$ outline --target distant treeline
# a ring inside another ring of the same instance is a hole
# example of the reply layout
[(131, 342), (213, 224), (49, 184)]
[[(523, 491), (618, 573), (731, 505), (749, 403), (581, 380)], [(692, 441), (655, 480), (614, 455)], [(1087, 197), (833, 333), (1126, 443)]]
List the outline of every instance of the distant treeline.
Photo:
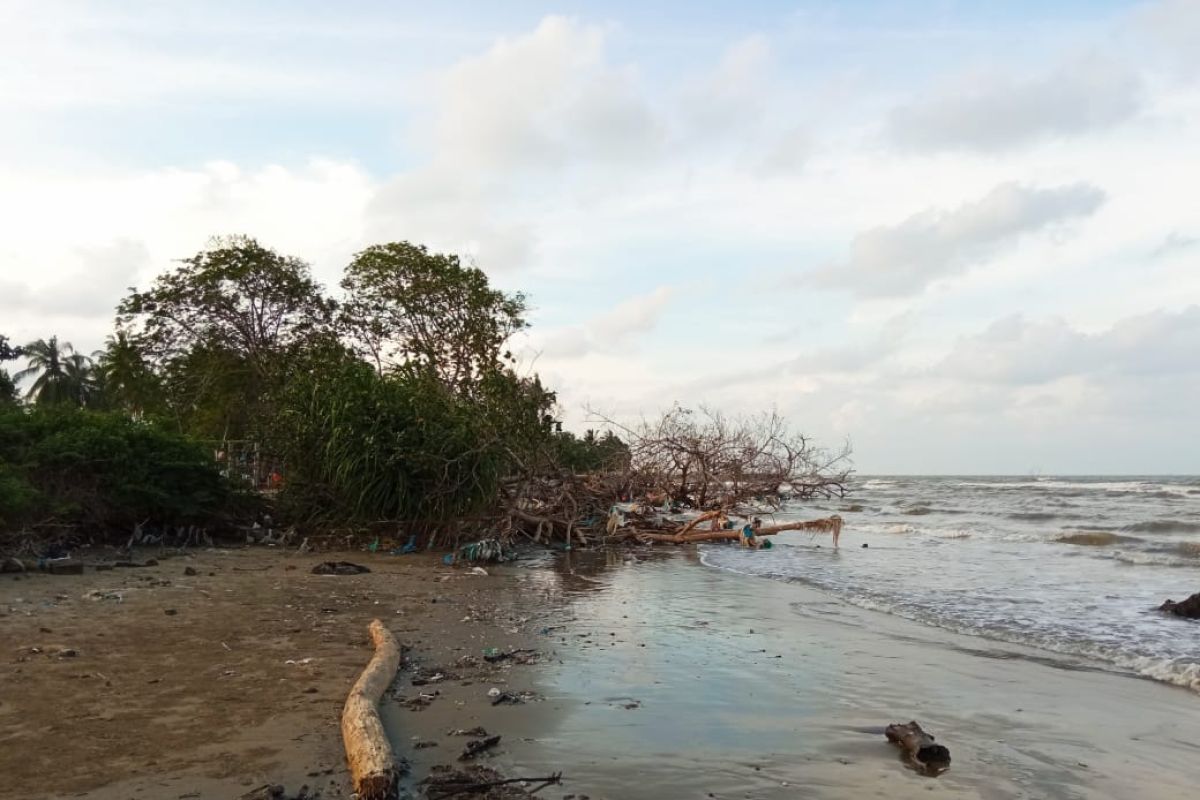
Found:
[(11, 375), (0, 368), (0, 529), (75, 525), (116, 532), (148, 519), (159, 525), (227, 524), (240, 512), (238, 471), (228, 458), (234, 443), (252, 443), (257, 467), (267, 463), (278, 498), (272, 513), (292, 523), (334, 524), (398, 520), (415, 533), (457, 533), (461, 520), (484, 519), (506, 501), (505, 482), (517, 474), (585, 472), (628, 462), (629, 449), (614, 435), (575, 437), (555, 421), (555, 395), (534, 375), (518, 375), (508, 341), (526, 326), (526, 297), (494, 289), (482, 270), (406, 242), (375, 245), (357, 254), (346, 268), (336, 300), (314, 281), (308, 264), (242, 237), (221, 239), (120, 301), (113, 333), (102, 350), (86, 356), (53, 336), (18, 346), (0, 335), (0, 360), (20, 369)]

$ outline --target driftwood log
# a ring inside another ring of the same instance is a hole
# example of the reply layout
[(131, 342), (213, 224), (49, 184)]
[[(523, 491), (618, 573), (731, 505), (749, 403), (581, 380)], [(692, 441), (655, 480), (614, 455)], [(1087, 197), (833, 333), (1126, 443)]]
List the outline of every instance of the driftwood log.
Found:
[[(730, 530), (706, 531), (693, 530), (695, 524), (689, 524), (675, 533), (645, 532), (638, 532), (637, 538), (643, 541), (680, 544), (685, 543), (741, 539), (741, 528)], [(828, 532), (832, 534), (834, 546), (838, 545), (843, 519), (839, 516), (835, 515), (828, 518), (806, 521), (797, 521), (762, 527), (756, 532), (756, 536), (766, 536), (788, 531), (805, 531)], [(698, 524), (696, 520), (691, 521)]]
[(378, 703), (395, 676), (400, 663), (400, 647), (393, 636), (377, 618), (370, 623), (369, 629), (375, 648), (373, 657), (352, 688), (345, 703), (341, 721), (342, 735), (355, 793), (359, 800), (388, 800), (394, 796), (400, 772), (384, 730), (378, 711)]
[(948, 748), (935, 742), (935, 737), (923, 730), (917, 722), (913, 721), (906, 724), (895, 723), (887, 726), (885, 734), (889, 742), (897, 745), (903, 750), (908, 761), (916, 770), (930, 776), (935, 776), (949, 768), (951, 759)]

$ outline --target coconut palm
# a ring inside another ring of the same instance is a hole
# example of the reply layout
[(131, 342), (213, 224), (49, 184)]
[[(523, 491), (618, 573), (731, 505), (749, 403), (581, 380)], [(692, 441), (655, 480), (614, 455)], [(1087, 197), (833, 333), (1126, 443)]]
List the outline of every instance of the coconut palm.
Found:
[(158, 379), (146, 361), (142, 350), (126, 331), (121, 330), (106, 338), (105, 350), (94, 352), (95, 374), (107, 403), (130, 412), (136, 417), (157, 401), (159, 390)]
[(30, 343), (23, 348), (23, 354), (28, 360), (28, 366), (13, 376), (16, 382), (34, 379), (26, 394), (26, 399), (37, 404), (71, 404), (82, 406), (87, 404), (96, 397), (97, 387), (92, 372), (91, 358), (75, 352), (71, 344), (67, 342), (60, 343), (56, 335), (47, 340), (40, 339)]

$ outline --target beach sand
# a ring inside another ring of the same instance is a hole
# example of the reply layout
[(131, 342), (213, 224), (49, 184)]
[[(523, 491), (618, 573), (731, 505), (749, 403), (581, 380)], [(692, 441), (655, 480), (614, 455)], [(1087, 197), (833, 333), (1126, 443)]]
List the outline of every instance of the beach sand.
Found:
[[(413, 764), (407, 791), (436, 764), (453, 764), (467, 739), (449, 732), (479, 726), (504, 737), (493, 753), (477, 760), (513, 777), (564, 773), (564, 786), (544, 789), (538, 797), (645, 798), (1176, 798), (1190, 795), (1200, 779), (1200, 698), (1188, 691), (862, 610), (796, 584), (733, 575), (704, 567), (693, 549), (639, 551), (633, 564), (620, 553), (559, 553), (473, 575), (431, 559), (350, 553), (297, 556), (257, 550), (196, 552), (141, 569), (0, 581), (0, 638), (5, 646), (0, 695), (0, 798), (233, 798), (266, 782), (320, 789), (322, 798), (350, 797), (337, 723), (343, 696), (371, 654), (365, 625), (378, 616), (409, 646), (408, 661), (382, 711), (396, 750)], [(934, 780), (909, 771), (881, 734), (884, 724), (917, 719), (952, 751), (953, 768)], [(370, 575), (325, 577), (308, 574), (313, 563), (341, 558), (369, 565)], [(534, 663), (487, 663), (480, 656), (490, 649), (536, 648)], [(528, 696), (526, 703), (492, 706), (491, 688)], [(83, 599), (92, 589), (121, 593), (121, 601)], [(412, 677), (440, 674), (445, 678), (414, 688)]]

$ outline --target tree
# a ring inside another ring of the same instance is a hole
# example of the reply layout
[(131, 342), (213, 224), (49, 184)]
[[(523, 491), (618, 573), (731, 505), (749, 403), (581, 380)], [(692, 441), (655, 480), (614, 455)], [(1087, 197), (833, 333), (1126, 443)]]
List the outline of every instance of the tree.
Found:
[[(19, 396), (16, 384), (5, 369), (0, 368), (0, 408), (6, 408), (14, 406), (19, 402)], [(10, 347), (8, 338), (0, 334), (0, 365), (5, 361), (18, 359), (22, 354), (21, 348)]]
[(347, 269), (341, 284), (346, 296), (340, 317), (343, 329), (352, 339), (357, 350), (381, 372), (399, 365), (414, 365), (432, 369), (446, 384), (463, 391), (483, 374), (500, 366), (512, 356), (502, 350), (510, 336), (525, 328), (525, 297), (519, 293), (509, 295), (491, 287), (486, 274), (476, 267), (463, 266), (456, 255), (430, 253), (426, 248), (403, 241), (373, 246), (357, 254)]
[(4, 335), (0, 335), (0, 362), (17, 359), (21, 357), (23, 351), (18, 347), (14, 348), (9, 343), (8, 337)]
[(110, 407), (123, 410), (136, 417), (159, 405), (162, 398), (162, 383), (152, 369), (141, 349), (127, 331), (120, 330), (106, 338), (104, 350), (96, 352), (93, 357), (96, 365), (96, 372), (105, 402)]
[(26, 395), (27, 399), (40, 405), (73, 404), (77, 406), (87, 405), (97, 398), (97, 387), (92, 372), (91, 358), (75, 352), (71, 344), (67, 342), (60, 343), (56, 335), (48, 340), (40, 339), (30, 343), (22, 348), (23, 354), (28, 360), (27, 367), (13, 376), (17, 382), (29, 379), (34, 379)]
[(280, 354), (328, 331), (334, 307), (311, 276), (309, 265), (299, 259), (278, 254), (246, 236), (213, 240), (212, 246), (183, 261), (178, 269), (159, 276), (146, 292), (133, 291), (118, 307), (118, 322), (131, 333), (142, 352), (159, 364), (184, 355), (194, 348), (220, 346), (243, 356), (258, 375), (270, 375)]
[(657, 418), (628, 427), (604, 420), (624, 433), (630, 448), (631, 483), (642, 491), (697, 508), (777, 507), (788, 499), (844, 497), (851, 472), (848, 446), (832, 452), (816, 446), (808, 437), (791, 430), (785, 418), (773, 411), (756, 415), (732, 417), (705, 407), (694, 410), (677, 405)]
[[(331, 338), (335, 304), (323, 295), (321, 286), (313, 280), (309, 266), (299, 259), (281, 255), (246, 236), (214, 240), (210, 247), (183, 261), (177, 269), (159, 276), (147, 291), (133, 291), (118, 306), (118, 324), (151, 368), (160, 375), (171, 411), (186, 429), (198, 435), (219, 437), (248, 435), (261, 419), (270, 415), (272, 400), (295, 354), (314, 343)], [(192, 428), (187, 421), (201, 423)]]

